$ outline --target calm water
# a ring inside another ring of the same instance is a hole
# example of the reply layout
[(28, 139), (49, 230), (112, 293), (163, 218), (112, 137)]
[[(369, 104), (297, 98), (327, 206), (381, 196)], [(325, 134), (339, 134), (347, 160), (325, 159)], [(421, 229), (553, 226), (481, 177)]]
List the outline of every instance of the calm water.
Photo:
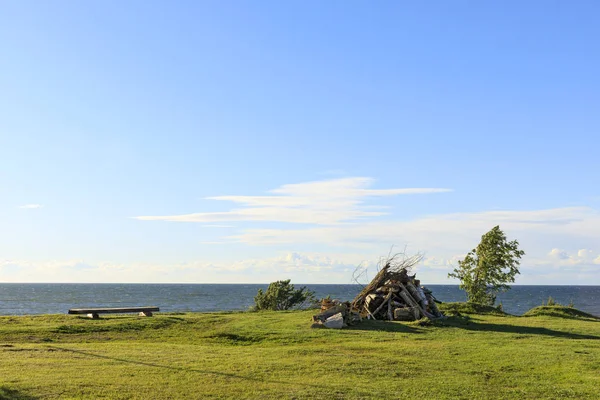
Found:
[[(206, 311), (245, 310), (253, 304), (253, 298), (259, 288), (265, 289), (268, 285), (234, 284), (0, 284), (0, 315), (55, 314), (66, 313), (69, 308), (90, 307), (159, 306), (163, 312), (186, 311)], [(600, 286), (514, 286), (509, 292), (500, 295), (498, 300), (502, 302), (505, 311), (514, 314), (521, 314), (547, 300), (549, 295), (561, 304), (573, 303), (576, 308), (600, 316)], [(315, 291), (318, 298), (329, 296), (342, 300), (351, 300), (362, 288), (357, 285), (307, 285), (308, 288)], [(438, 300), (448, 302), (465, 300), (464, 292), (454, 285), (426, 285), (431, 289)]]

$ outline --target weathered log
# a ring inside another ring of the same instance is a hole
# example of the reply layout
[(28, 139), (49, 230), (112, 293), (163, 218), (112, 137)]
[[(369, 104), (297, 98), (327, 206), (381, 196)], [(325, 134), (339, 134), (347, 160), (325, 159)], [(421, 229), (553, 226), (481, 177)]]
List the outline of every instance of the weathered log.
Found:
[(436, 317), (442, 317), (443, 315), (440, 311), (436, 304), (435, 300), (431, 294), (429, 294), (428, 297), (429, 302), (429, 306), (431, 310)]
[(415, 310), (419, 310), (411, 307), (400, 307), (402, 308), (398, 308), (394, 309), (394, 318), (395, 320), (406, 321), (411, 321), (416, 319), (415, 316)]
[(414, 318), (414, 320), (416, 320), (420, 319), (421, 315), (421, 312), (419, 308), (417, 307), (413, 307), (412, 310)]
[(384, 300), (379, 306), (372, 314), (374, 316), (382, 309), (384, 305), (390, 301), (392, 296), (393, 292), (390, 291), (386, 296), (384, 299)]
[[(430, 319), (435, 319), (436, 317), (430, 313), (426, 311), (422, 305), (414, 300), (413, 299), (413, 303), (415, 303), (422, 315)], [(401, 283), (399, 283), (399, 284), (401, 288), (405, 288), (405, 286)], [(411, 297), (409, 293), (405, 293), (409, 296), (406, 297)]]
[(419, 313), (414, 313), (416, 314), (415, 316), (417, 320), (420, 317), (420, 309), (417, 304), (415, 300), (411, 297), (407, 290), (404, 290), (399, 292), (400, 296), (403, 298), (407, 305), (408, 305), (414, 309), (416, 309)]
[(366, 296), (364, 300), (364, 304), (366, 307), (370, 307), (372, 303), (374, 303), (379, 299), (381, 299), (383, 301), (381, 295), (373, 293), (371, 293)]
[(418, 302), (423, 306), (425, 305), (424, 302), (425, 299), (421, 297), (421, 295), (416, 287), (410, 282), (407, 282), (405, 286), (409, 291), (414, 299)]
[(336, 314), (341, 312), (344, 316), (347, 311), (347, 308), (343, 305), (339, 305), (328, 309), (318, 314), (313, 316), (313, 321), (324, 321), (330, 317)]
[(323, 324), (326, 327), (332, 329), (339, 329), (343, 328), (344, 324), (344, 318), (343, 314), (340, 312), (336, 314), (335, 314), (324, 321)]

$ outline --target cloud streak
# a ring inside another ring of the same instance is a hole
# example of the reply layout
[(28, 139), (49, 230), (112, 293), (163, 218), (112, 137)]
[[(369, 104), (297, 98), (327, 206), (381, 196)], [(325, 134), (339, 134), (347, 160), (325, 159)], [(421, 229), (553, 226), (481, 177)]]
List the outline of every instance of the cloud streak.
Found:
[(498, 211), (433, 215), (406, 221), (382, 221), (345, 224), (341, 226), (319, 226), (302, 229), (248, 229), (238, 235), (230, 236), (230, 240), (251, 244), (314, 243), (358, 245), (366, 242), (403, 243), (417, 243), (438, 245), (455, 243), (468, 236), (477, 242), (480, 235), (497, 225), (512, 232), (520, 232), (526, 234), (562, 235), (581, 236), (590, 238), (600, 236), (600, 215), (595, 210), (585, 207), (573, 207), (542, 210), (524, 211)]
[(27, 205), (22, 205), (17, 208), (24, 209), (38, 209), (43, 207), (43, 205), (39, 204), (25, 204)]
[(346, 178), (284, 185), (276, 189), (269, 191), (270, 195), (262, 196), (215, 196), (206, 198), (210, 200), (231, 202), (242, 206), (225, 212), (194, 213), (179, 215), (155, 216), (139, 216), (134, 218), (139, 220), (154, 221), (191, 222), (212, 223), (238, 221), (266, 221), (305, 224), (324, 225), (335, 225), (347, 222), (387, 215), (384, 211), (376, 210), (363, 204), (364, 199), (389, 196), (442, 193), (452, 191), (444, 188), (415, 188), (371, 189), (374, 179), (362, 177)]

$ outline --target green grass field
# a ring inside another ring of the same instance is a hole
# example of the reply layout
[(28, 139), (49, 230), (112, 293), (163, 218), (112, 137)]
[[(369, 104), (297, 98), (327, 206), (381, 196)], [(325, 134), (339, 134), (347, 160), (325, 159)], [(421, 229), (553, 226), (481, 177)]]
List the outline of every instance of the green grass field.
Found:
[(442, 323), (402, 323), (370, 321), (342, 330), (309, 329), (312, 311), (274, 312), (157, 314), (149, 319), (133, 315), (111, 316), (97, 320), (65, 315), (0, 317), (0, 399), (61, 399), (65, 398), (156, 399), (244, 398), (315, 399), (451, 399), (600, 399), (600, 320), (567, 307), (540, 307), (521, 317), (508, 316), (485, 307), (450, 304), (445, 307), (450, 317)]

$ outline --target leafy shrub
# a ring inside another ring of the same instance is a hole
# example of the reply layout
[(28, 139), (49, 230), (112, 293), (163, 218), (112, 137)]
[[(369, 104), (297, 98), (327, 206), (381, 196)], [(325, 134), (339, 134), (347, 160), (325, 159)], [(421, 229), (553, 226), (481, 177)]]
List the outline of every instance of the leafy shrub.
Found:
[(305, 305), (316, 302), (313, 292), (304, 287), (296, 290), (289, 279), (271, 283), (265, 292), (260, 288), (254, 299), (255, 303), (254, 310), (287, 310), (293, 308), (299, 308)]

